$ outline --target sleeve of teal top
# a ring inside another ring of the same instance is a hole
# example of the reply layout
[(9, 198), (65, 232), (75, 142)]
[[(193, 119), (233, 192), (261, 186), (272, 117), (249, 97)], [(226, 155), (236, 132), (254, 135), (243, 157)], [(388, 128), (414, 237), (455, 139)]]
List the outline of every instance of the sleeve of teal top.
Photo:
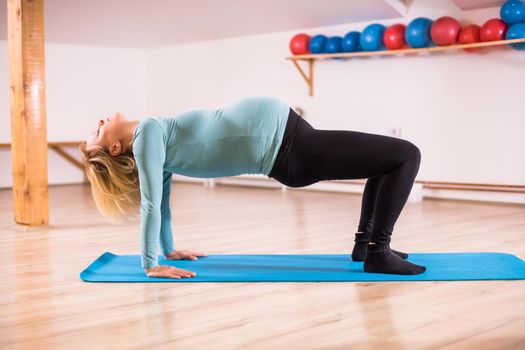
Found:
[(165, 146), (163, 141), (164, 135), (162, 128), (153, 120), (146, 120), (142, 126), (137, 144), (134, 143), (134, 154), (137, 164), (141, 195), (141, 211), (140, 216), (141, 246), (142, 251), (141, 260), (144, 269), (158, 266), (158, 245), (161, 226), (161, 206), (163, 190), (163, 169), (165, 158)]
[(171, 222), (170, 199), (170, 195), (172, 183), (172, 173), (164, 171), (163, 178), (163, 189), (161, 205), (161, 220), (160, 239), (162, 251), (164, 255), (166, 255), (174, 251), (173, 239), (172, 232)]

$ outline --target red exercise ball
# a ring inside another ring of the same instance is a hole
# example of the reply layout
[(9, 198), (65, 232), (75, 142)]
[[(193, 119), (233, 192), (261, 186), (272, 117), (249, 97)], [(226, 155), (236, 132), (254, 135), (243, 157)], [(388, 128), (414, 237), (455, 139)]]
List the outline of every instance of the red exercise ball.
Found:
[(504, 40), (507, 28), (507, 24), (498, 18), (494, 18), (489, 20), (484, 23), (480, 30), (480, 39), (482, 42)]
[[(458, 41), (460, 44), (467, 44), (480, 42), (480, 26), (473, 24), (471, 25), (465, 26), (460, 32), (459, 34)], [(480, 50), (480, 48), (470, 48), (468, 49), (464, 49), (465, 51), (470, 52), (476, 52)]]
[(290, 42), (290, 51), (295, 55), (306, 54), (310, 54), (309, 46), (310, 36), (306, 34), (300, 33), (301, 34), (297, 34), (293, 37), (292, 38)]
[(395, 24), (390, 26), (386, 29), (384, 33), (383, 40), (385, 47), (390, 50), (395, 50), (403, 48), (405, 45), (405, 34), (406, 26), (402, 24)]
[(432, 41), (436, 43), (437, 45), (442, 46), (452, 45), (456, 43), (461, 27), (458, 21), (453, 18), (448, 16), (444, 16), (439, 18), (432, 24), (430, 33)]

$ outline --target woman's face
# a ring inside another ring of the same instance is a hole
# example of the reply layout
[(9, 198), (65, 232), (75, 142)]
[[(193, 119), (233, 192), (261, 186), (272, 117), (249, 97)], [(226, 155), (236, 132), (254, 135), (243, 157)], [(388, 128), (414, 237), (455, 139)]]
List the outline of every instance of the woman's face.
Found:
[(98, 146), (109, 149), (111, 151), (112, 146), (116, 143), (120, 143), (122, 130), (121, 126), (128, 120), (122, 113), (118, 112), (110, 116), (105, 119), (98, 120), (97, 127), (89, 136), (87, 142), (87, 147), (90, 148), (94, 146)]

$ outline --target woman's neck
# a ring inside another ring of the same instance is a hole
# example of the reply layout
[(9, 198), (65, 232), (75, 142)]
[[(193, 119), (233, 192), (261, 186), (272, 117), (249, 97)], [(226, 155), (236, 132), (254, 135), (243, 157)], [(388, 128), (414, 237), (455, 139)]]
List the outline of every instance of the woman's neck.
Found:
[(123, 128), (123, 136), (122, 143), (125, 148), (125, 152), (132, 152), (133, 141), (133, 137), (134, 131), (137, 126), (140, 122), (140, 120), (131, 120), (127, 122), (126, 123)]

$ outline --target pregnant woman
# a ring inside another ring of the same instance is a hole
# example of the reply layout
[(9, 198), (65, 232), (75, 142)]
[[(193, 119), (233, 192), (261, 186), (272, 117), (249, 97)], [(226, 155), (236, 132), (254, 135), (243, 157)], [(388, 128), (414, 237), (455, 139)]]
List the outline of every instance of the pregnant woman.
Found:
[(419, 168), (421, 156), (418, 148), (409, 141), (393, 137), (346, 130), (319, 130), (314, 128), (283, 101), (270, 97), (247, 97), (239, 100), (225, 107), (213, 110), (193, 109), (168, 117), (154, 117), (141, 120), (127, 120), (120, 112), (98, 123), (98, 127), (80, 147), (96, 206), (103, 215), (117, 220), (140, 211), (141, 261), (148, 277), (161, 277), (178, 278), (195, 276), (194, 272), (165, 265), (159, 265), (157, 251), (159, 242), (166, 260), (195, 259), (206, 254), (194, 251), (174, 249), (171, 227), (171, 215), (169, 201), (172, 173), (201, 178), (209, 178), (261, 173), (289, 187), (303, 187), (324, 180), (367, 178), (362, 201), (361, 216), (351, 257), (355, 261), (363, 261), (364, 272), (408, 275), (423, 273), (426, 268), (407, 261), (408, 254), (390, 249), (391, 236), (395, 224), (407, 200)]

